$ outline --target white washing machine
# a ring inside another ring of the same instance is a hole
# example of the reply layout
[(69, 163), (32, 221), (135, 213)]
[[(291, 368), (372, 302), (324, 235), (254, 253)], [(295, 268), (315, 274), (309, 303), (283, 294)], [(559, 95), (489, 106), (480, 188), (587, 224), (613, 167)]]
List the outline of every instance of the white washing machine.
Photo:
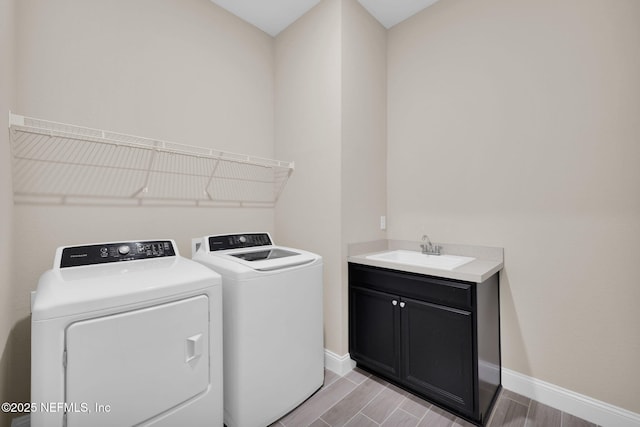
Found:
[(313, 253), (274, 245), (268, 233), (239, 234), (207, 236), (193, 241), (193, 259), (207, 266), (222, 275), (223, 291), (224, 371), (224, 422), (229, 427), (265, 427), (292, 410), (322, 386), (324, 379), (324, 361), (322, 295), (322, 257)]
[(41, 275), (32, 305), (32, 334), (31, 427), (73, 426), (222, 426), (222, 297), (220, 276), (199, 264), (180, 256), (173, 240), (159, 240), (94, 244), (57, 248), (53, 269)]

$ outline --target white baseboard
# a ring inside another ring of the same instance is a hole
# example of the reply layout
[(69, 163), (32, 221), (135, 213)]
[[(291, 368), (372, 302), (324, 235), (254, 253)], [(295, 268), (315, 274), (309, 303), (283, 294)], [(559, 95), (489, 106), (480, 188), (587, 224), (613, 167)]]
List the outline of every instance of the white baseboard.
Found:
[(504, 388), (565, 412), (605, 427), (640, 427), (640, 414), (635, 413), (555, 385), (502, 367), (502, 384)]
[(330, 370), (339, 375), (342, 376), (346, 374), (354, 368), (356, 364), (350, 357), (348, 353), (346, 355), (340, 356), (325, 348), (325, 367)]

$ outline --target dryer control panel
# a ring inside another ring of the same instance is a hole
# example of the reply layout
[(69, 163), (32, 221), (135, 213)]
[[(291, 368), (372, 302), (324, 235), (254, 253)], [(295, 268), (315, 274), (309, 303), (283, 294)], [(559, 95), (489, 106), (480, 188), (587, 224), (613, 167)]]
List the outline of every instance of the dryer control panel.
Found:
[(62, 250), (60, 268), (72, 267), (126, 261), (174, 256), (176, 255), (172, 242), (168, 240), (162, 240), (160, 241), (146, 241), (120, 242), (71, 247), (67, 247)]
[(214, 251), (261, 246), (268, 246), (273, 244), (268, 233), (248, 233), (246, 234), (238, 234), (209, 236), (209, 245), (210, 251)]

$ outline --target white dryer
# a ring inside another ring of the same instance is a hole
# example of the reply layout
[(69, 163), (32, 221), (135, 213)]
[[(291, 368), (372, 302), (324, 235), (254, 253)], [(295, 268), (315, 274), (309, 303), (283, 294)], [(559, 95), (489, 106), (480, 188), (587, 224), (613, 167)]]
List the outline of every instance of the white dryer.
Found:
[(239, 234), (208, 236), (194, 240), (194, 259), (222, 275), (223, 291), (224, 371), (224, 422), (229, 427), (263, 427), (269, 425), (296, 407), (322, 386), (324, 379), (324, 361), (322, 295), (322, 257), (306, 251), (273, 245), (268, 233)]
[(221, 277), (209, 269), (180, 256), (173, 240), (159, 240), (94, 244), (57, 248), (53, 269), (41, 276), (32, 306), (31, 427), (69, 426), (203, 426), (222, 426), (222, 348)]

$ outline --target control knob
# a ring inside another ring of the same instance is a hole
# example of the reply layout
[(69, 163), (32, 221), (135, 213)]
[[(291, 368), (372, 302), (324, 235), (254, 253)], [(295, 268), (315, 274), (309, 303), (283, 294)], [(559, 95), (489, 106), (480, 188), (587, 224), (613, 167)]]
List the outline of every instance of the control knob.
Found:
[(244, 244), (245, 243), (247, 242), (247, 238), (244, 236), (240, 236), (239, 238), (239, 242)]
[(118, 252), (122, 255), (127, 255), (130, 251), (130, 247), (127, 245), (122, 245), (118, 247)]

